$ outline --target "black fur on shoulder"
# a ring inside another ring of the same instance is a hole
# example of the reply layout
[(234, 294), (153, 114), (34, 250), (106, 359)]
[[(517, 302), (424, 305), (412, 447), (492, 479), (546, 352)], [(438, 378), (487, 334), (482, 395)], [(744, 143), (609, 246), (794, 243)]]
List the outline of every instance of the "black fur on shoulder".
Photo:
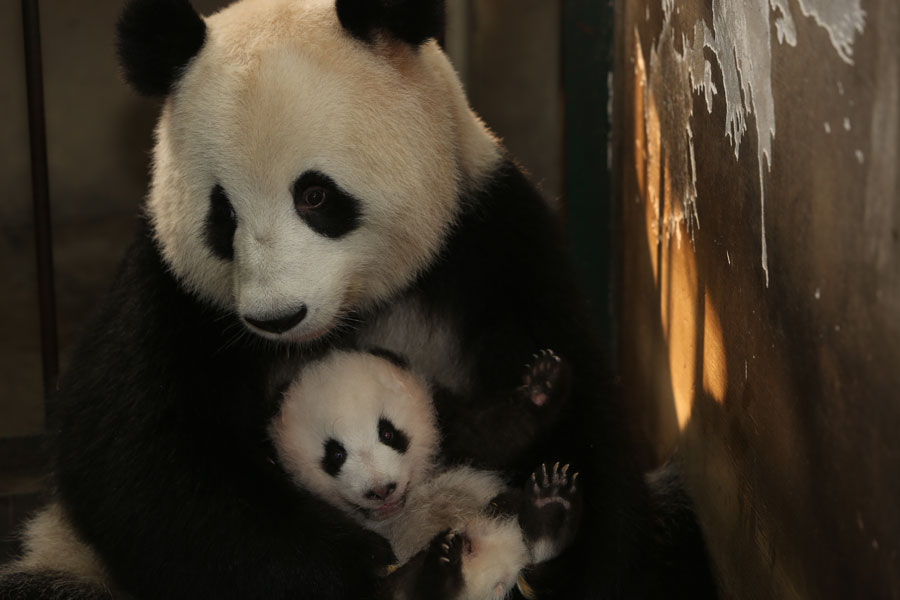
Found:
[(140, 94), (151, 96), (164, 96), (168, 94), (186, 66), (202, 47), (206, 38), (206, 24), (187, 0), (133, 0), (127, 4), (117, 24), (117, 46), (119, 59), (126, 79)]
[(367, 43), (371, 42), (377, 33), (382, 32), (416, 47), (430, 38), (437, 38), (443, 33), (445, 20), (445, 0), (337, 0), (336, 7), (339, 19), (343, 27), (353, 36)]

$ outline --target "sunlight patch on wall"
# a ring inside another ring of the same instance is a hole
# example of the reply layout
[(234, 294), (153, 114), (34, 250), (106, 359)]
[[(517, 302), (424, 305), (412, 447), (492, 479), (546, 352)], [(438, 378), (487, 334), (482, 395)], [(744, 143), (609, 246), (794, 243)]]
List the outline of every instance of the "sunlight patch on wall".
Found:
[(707, 289), (704, 295), (703, 316), (704, 314), (703, 337), (702, 384), (704, 392), (713, 398), (721, 405), (724, 401), (728, 387), (728, 379), (725, 347), (721, 322), (717, 311)]

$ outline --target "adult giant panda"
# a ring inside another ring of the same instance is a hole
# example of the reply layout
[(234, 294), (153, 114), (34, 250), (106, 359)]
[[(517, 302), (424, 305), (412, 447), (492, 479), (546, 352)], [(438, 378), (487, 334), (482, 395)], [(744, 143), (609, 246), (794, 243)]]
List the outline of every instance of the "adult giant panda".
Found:
[[(645, 550), (651, 523), (646, 489), (625, 439), (622, 407), (610, 392), (555, 215), (469, 106), (453, 69), (433, 38), (442, 27), (442, 0), (241, 0), (204, 19), (184, 0), (130, 0), (119, 24), (119, 51), (126, 78), (139, 92), (165, 99), (156, 133), (151, 186), (136, 236), (105, 302), (77, 349), (55, 399), (57, 523), (97, 554), (114, 588), (137, 598), (367, 598), (392, 554), (384, 541), (310, 493), (299, 490), (279, 467), (266, 432), (282, 390), (300, 364), (327, 348), (350, 342), (384, 347), (401, 354), (445, 391), (436, 400), (446, 459), (507, 471), (524, 480), (536, 464), (555, 457), (576, 464), (586, 481), (584, 525), (573, 549), (554, 561), (564, 574), (538, 583), (547, 598), (642, 597), (654, 580)], [(554, 427), (493, 427), (517, 420), (517, 409), (503, 400), (520, 375), (522, 355), (551, 346), (572, 364), (572, 392)]]

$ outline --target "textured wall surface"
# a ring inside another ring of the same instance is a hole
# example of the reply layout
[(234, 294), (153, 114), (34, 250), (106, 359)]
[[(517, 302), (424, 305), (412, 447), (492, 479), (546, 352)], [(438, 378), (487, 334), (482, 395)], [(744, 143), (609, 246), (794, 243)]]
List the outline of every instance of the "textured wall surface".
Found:
[(678, 446), (727, 598), (900, 598), (900, 273), (900, 5), (894, 0), (720, 0), (679, 2), (644, 0), (618, 3), (616, 18), (615, 139), (618, 205), (624, 242), (621, 270), (621, 359), (625, 382), (634, 397), (635, 426), (648, 441), (647, 464), (658, 462)]

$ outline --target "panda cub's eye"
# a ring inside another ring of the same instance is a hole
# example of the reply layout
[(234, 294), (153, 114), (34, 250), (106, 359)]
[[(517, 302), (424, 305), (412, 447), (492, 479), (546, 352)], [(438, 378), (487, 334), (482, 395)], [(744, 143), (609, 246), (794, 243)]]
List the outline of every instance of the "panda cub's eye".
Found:
[(339, 473), (342, 466), (346, 460), (347, 454), (346, 450), (341, 443), (332, 438), (326, 441), (324, 449), (325, 451), (322, 460), (322, 464), (323, 470), (331, 476), (335, 476)]
[(387, 419), (381, 418), (378, 424), (378, 433), (380, 442), (392, 448), (402, 454), (406, 452), (409, 444), (409, 439), (404, 433), (396, 428), (392, 422)]

